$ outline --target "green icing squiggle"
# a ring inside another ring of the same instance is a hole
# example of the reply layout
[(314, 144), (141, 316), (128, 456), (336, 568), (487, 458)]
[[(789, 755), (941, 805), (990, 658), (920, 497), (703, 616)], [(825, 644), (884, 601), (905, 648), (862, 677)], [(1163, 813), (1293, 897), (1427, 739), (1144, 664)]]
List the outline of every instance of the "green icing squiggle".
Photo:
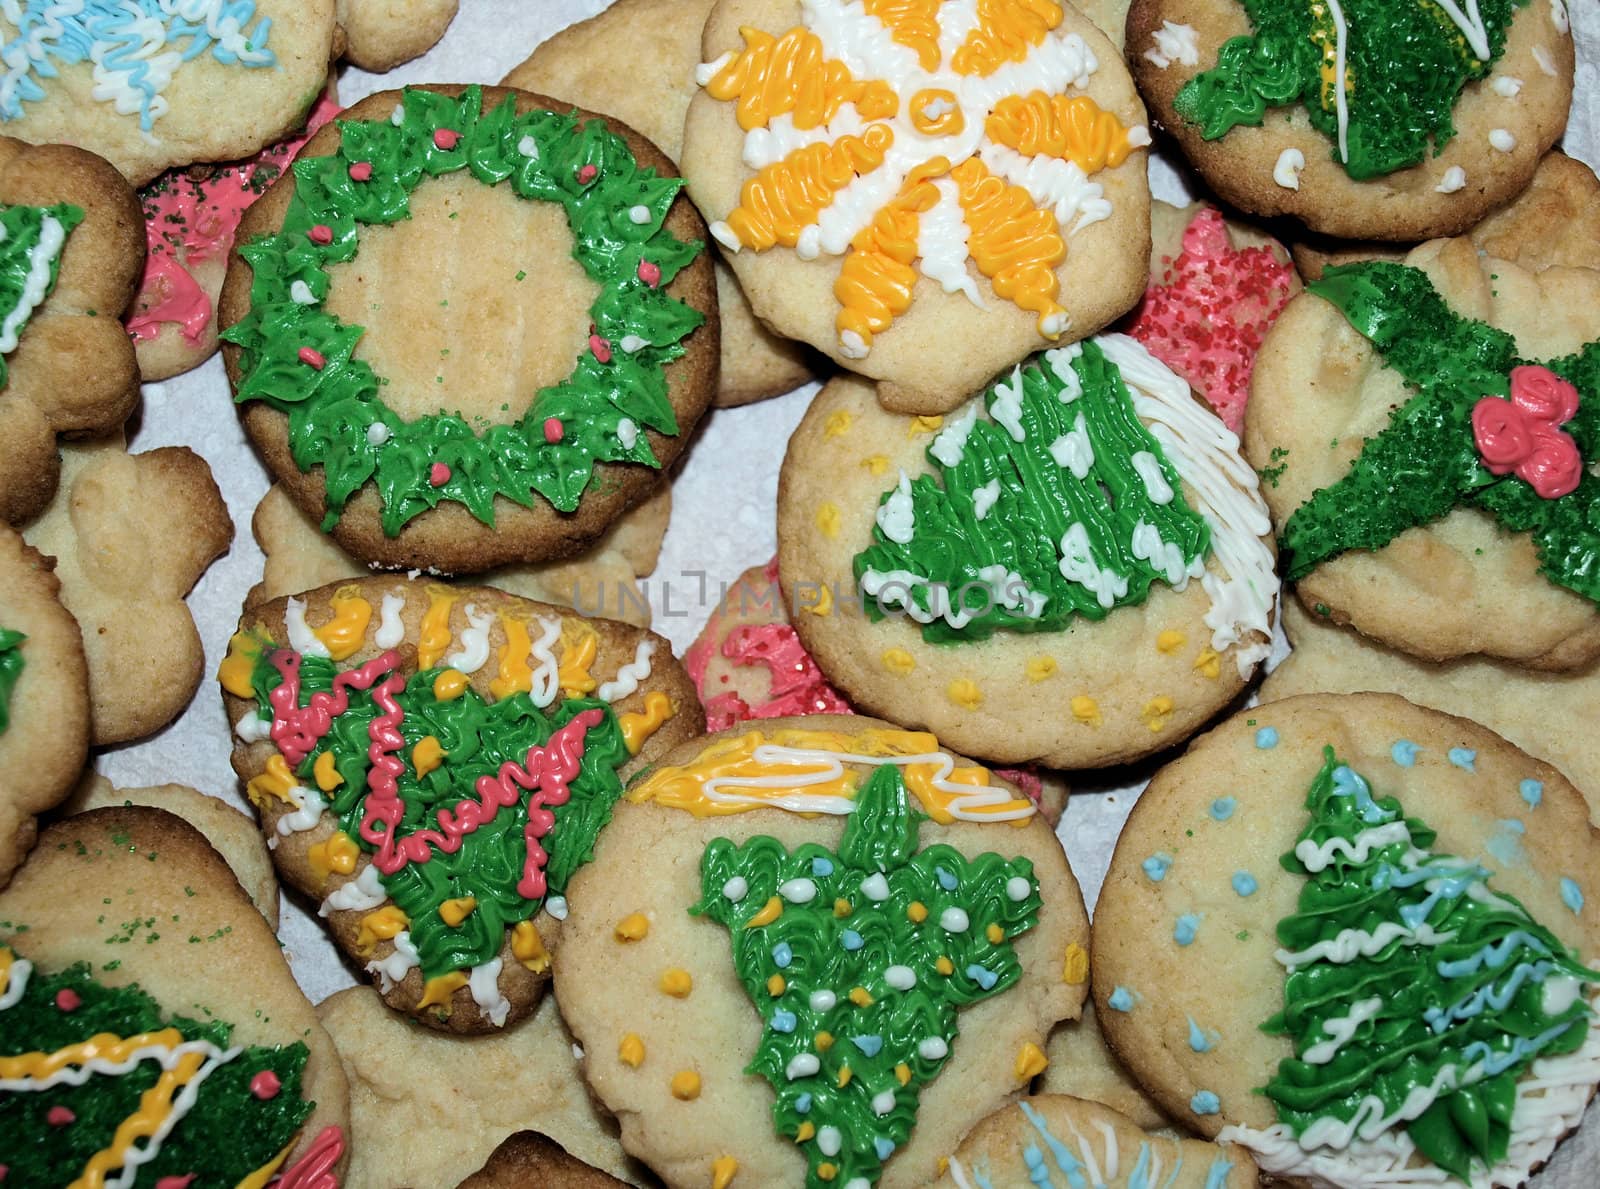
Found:
[[(1457, 25), (1431, 0), (1339, 0), (1345, 30), (1346, 173), (1355, 180), (1368, 179), (1421, 163), (1431, 150), (1436, 154), (1455, 134), (1452, 111), (1465, 84), (1487, 77), (1501, 56), (1514, 11), (1528, 0), (1475, 0), (1489, 53), (1480, 61)], [(1332, 5), (1326, 0), (1241, 0), (1255, 32), (1226, 41), (1219, 50), (1217, 66), (1190, 79), (1179, 91), (1173, 104), (1180, 117), (1199, 125), (1205, 140), (1217, 139), (1236, 126), (1259, 126), (1267, 109), (1299, 102), (1315, 127), (1333, 142), (1332, 155), (1340, 160), (1335, 68), (1339, 35)]]
[(9, 728), (11, 698), (16, 684), (26, 665), (26, 659), (22, 654), (20, 646), (27, 638), (22, 632), (0, 627), (0, 735)]
[[(1023, 974), (1010, 942), (1036, 924), (1042, 902), (1029, 860), (985, 853), (969, 859), (946, 844), (916, 850), (918, 816), (910, 808), (897, 766), (881, 765), (859, 790), (837, 854), (811, 843), (790, 851), (771, 837), (712, 841), (701, 858), (702, 899), (691, 911), (718, 921), (729, 930), (736, 972), (766, 1024), (749, 1072), (765, 1077), (777, 1093), (772, 1115), (778, 1133), (801, 1144), (808, 1162), (807, 1189), (846, 1185), (857, 1177), (876, 1183), (887, 1158), (910, 1138), (921, 1088), (938, 1076), (958, 1029), (958, 1008), (1009, 990)], [(750, 927), (749, 920), (776, 896), (783, 912), (768, 924)], [(908, 915), (914, 903), (926, 910), (920, 924)]]
[[(15, 350), (18, 337), (39, 305), (55, 288), (66, 240), (86, 215), (81, 208), (66, 203), (45, 207), (19, 205), (0, 208), (0, 390), (8, 384), (8, 369), (3, 357)], [(59, 242), (46, 242), (51, 223), (58, 226)], [(40, 274), (39, 265), (44, 265), (45, 273)]]
[[(469, 87), (457, 98), (412, 88), (404, 91), (400, 121), (338, 121), (342, 143), (335, 154), (295, 162), (296, 191), (279, 233), (255, 239), (239, 250), (253, 270), (250, 313), (221, 336), (241, 348), (237, 402), (260, 400), (288, 415), (291, 453), (301, 470), (322, 466), (330, 506), (323, 528), (331, 528), (354, 493), (370, 481), (381, 498), (383, 532), (394, 537), (409, 520), (447, 499), (459, 502), (491, 526), (495, 495), (532, 507), (537, 494), (565, 513), (575, 509), (599, 461), (659, 466), (644, 430), (678, 434), (664, 368), (686, 352), (681, 341), (704, 321), (703, 314), (666, 294), (665, 287), (702, 249), (677, 239), (663, 224), (682, 183), (640, 168), (626, 142), (599, 121), (539, 109), (518, 116), (513, 98), (483, 112), (481, 88)], [(574, 236), (573, 257), (601, 290), (589, 312), (597, 336), (610, 345), (608, 362), (586, 347), (566, 380), (539, 390), (522, 419), (478, 433), (459, 415), (442, 413), (404, 422), (382, 399), (383, 378), (352, 355), (365, 329), (344, 324), (323, 310), (331, 265), (356, 258), (360, 225), (388, 225), (409, 217), (409, 195), (423, 180), (466, 169), (485, 186), (507, 183), (521, 199), (560, 204)], [(301, 359), (305, 347), (326, 360), (319, 371)], [(545, 426), (552, 418), (562, 424), (559, 441), (547, 441)], [(327, 228), (331, 241), (321, 246), (307, 235), (315, 227)], [(306, 285), (312, 304), (293, 301), (295, 282)], [(640, 264), (660, 270), (655, 286), (640, 276)], [(370, 164), (371, 178), (353, 181), (350, 168)], [(450, 477), (436, 487), (431, 469), (442, 462)]]
[(1506, 1155), (1517, 1080), (1535, 1059), (1573, 1051), (1584, 1041), (1590, 1013), (1580, 985), (1600, 981), (1514, 898), (1489, 888), (1491, 873), (1476, 863), (1431, 850), (1436, 834), (1391, 796), (1374, 797), (1367, 781), (1324, 749), (1324, 763), (1306, 797), (1311, 820), (1281, 864), (1304, 879), (1295, 913), (1278, 923), (1279, 961), (1287, 966), (1283, 1009), (1263, 1027), (1293, 1039), (1295, 1056), (1282, 1061), (1264, 1091), (1304, 1146), (1318, 1146), (1349, 1129), (1398, 1114), (1410, 1095), (1428, 1096), (1425, 1111), (1399, 1123), (1427, 1158), (1466, 1182), (1476, 1164), (1492, 1166)]

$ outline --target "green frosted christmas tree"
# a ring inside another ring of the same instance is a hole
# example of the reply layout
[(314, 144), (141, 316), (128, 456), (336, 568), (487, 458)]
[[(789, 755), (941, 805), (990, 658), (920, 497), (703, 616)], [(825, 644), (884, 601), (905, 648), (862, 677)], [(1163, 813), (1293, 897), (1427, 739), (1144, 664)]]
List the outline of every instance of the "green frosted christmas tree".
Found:
[(1328, 750), (1306, 801), (1312, 819), (1281, 864), (1304, 879), (1295, 913), (1278, 924), (1279, 960), (1287, 969), (1283, 1009), (1263, 1027), (1293, 1039), (1295, 1056), (1282, 1061), (1264, 1090), (1303, 1148), (1345, 1147), (1352, 1133), (1368, 1140), (1384, 1119), (1406, 1132), (1420, 1154), (1465, 1182), (1478, 1166), (1492, 1166), (1507, 1155), (1518, 1080), (1534, 1060), (1572, 1052), (1584, 1041), (1590, 1017), (1583, 986), (1597, 980), (1514, 898), (1490, 889), (1491, 872), (1474, 862), (1432, 851), (1435, 831), (1405, 813), (1395, 797), (1373, 797), (1369, 784)]
[(859, 789), (837, 853), (811, 843), (790, 852), (772, 837), (754, 836), (741, 845), (717, 838), (702, 855), (702, 902), (692, 909), (729, 929), (736, 971), (766, 1024), (749, 1072), (765, 1076), (778, 1096), (772, 1112), (778, 1133), (800, 1145), (808, 1160), (808, 1189), (834, 1189), (877, 1182), (884, 1162), (910, 1137), (921, 1089), (940, 1073), (958, 1030), (959, 1008), (1010, 989), (1023, 973), (1010, 941), (1034, 926), (1042, 904), (1029, 860), (984, 853), (970, 859), (942, 843), (916, 852), (919, 815), (911, 809), (897, 766), (884, 764)]
[(53, 292), (59, 273), (60, 258), (68, 236), (85, 217), (81, 209), (64, 203), (48, 207), (12, 206), (0, 210), (0, 389), (8, 383), (8, 370), (3, 358), (16, 349), (20, 334), (38, 306)]

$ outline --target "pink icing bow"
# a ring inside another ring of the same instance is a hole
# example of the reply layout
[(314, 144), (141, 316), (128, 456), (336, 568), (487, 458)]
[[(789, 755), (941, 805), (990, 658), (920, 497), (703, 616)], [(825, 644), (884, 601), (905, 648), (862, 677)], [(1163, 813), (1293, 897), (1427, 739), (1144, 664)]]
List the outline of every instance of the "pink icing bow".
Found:
[(1472, 409), (1471, 420), (1475, 443), (1486, 468), (1495, 475), (1515, 474), (1528, 483), (1542, 499), (1557, 499), (1575, 490), (1583, 474), (1583, 460), (1572, 437), (1559, 427), (1576, 415), (1580, 398), (1575, 386), (1540, 365), (1521, 365), (1510, 372), (1510, 400), (1485, 395)]

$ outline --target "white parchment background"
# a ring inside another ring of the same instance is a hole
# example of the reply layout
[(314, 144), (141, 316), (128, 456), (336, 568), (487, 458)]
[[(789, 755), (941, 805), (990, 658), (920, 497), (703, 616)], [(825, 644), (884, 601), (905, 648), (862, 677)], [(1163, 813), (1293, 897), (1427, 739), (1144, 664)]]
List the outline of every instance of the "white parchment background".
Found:
[[(97, 769), (122, 787), (179, 781), (247, 808), (229, 764), (230, 734), (211, 675), (221, 659), (247, 591), (260, 579), (263, 558), (250, 532), (250, 517), (268, 485), (267, 475), (243, 436), (219, 359), (172, 382), (145, 385), (143, 412), (131, 428), (134, 451), (175, 444), (189, 446), (208, 459), (237, 526), (232, 551), (206, 574), (188, 600), (207, 648), (207, 679), (183, 717), (146, 741), (105, 752), (96, 759)], [(714, 411), (675, 479), (673, 516), (656, 575), (646, 583), (658, 629), (682, 655), (719, 595), (716, 585), (773, 556), (777, 478), (786, 442), (815, 389), (809, 385), (781, 398), (741, 409)], [(382, 77), (347, 69), (340, 79), (340, 98), (346, 105), (376, 90), (420, 82), (496, 82), (549, 35), (604, 8), (607, 0), (462, 0), (460, 14), (441, 43), (423, 58)], [(1122, 785), (1080, 792), (1072, 798), (1059, 832), (1085, 896), (1092, 905), (1103, 880), (1117, 833), (1148, 773), (1120, 773)], [(1578, 42), (1578, 94), (1564, 144), (1566, 152), (1600, 167), (1600, 0), (1571, 0), (1572, 19)], [(297, 902), (285, 899), (281, 936), (297, 978), (313, 1002), (356, 981), (316, 922)], [(1600, 1183), (1600, 1111), (1591, 1111), (1580, 1135), (1564, 1144), (1549, 1168), (1534, 1182), (1542, 1189), (1588, 1189)], [(1157, 196), (1185, 202), (1187, 182), (1169, 163), (1155, 158), (1150, 169)], [(1561, 0), (1531, 0), (1541, 8)]]

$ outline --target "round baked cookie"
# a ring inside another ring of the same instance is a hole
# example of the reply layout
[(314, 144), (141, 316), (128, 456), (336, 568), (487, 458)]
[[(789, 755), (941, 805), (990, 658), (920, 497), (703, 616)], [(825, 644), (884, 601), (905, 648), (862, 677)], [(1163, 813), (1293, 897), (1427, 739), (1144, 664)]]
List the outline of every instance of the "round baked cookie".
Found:
[(1269, 334), (1255, 365), (1245, 454), (1268, 478), (1262, 489), (1278, 529), (1284, 573), (1309, 611), (1432, 662), (1479, 654), (1542, 670), (1570, 670), (1600, 659), (1600, 523), (1594, 516), (1600, 481), (1588, 468), (1600, 454), (1600, 270), (1552, 267), (1537, 272), (1486, 255), (1466, 237), (1421, 244), (1401, 264), (1361, 262), (1330, 271), (1290, 304)]
[(1389, 1186), (1456, 1179), (1476, 1184), (1519, 1185), (1578, 1121), (1600, 1077), (1600, 1032), (1589, 1025), (1599, 976), (1589, 970), (1600, 942), (1598, 842), (1582, 798), (1564, 777), (1481, 726), (1381, 694), (1301, 696), (1240, 712), (1156, 775), (1132, 810), (1096, 908), (1093, 982), (1098, 1018), (1114, 1051), (1176, 1121), (1249, 1148), (1264, 1172), (1318, 1184)]
[(821, 391), (790, 441), (779, 493), (780, 570), (799, 607), (794, 627), (824, 674), (862, 710), (930, 730), (952, 746), (991, 762), (1077, 769), (1129, 761), (1179, 743), (1239, 694), (1268, 650), (1277, 589), (1264, 506), (1234, 436), (1191, 394), (1189, 386), (1126, 336), (1106, 335), (1032, 359), (945, 418), (912, 418), (883, 411), (861, 379), (837, 378)]
[[(611, 113), (645, 135), (675, 161), (681, 156), (685, 115), (695, 89), (694, 67), (700, 63), (701, 29), (716, 0), (618, 0), (592, 18), (573, 24), (540, 44), (526, 60), (507, 74), (502, 85), (559, 96), (596, 111)], [(721, 360), (716, 406), (739, 406), (786, 393), (811, 379), (819, 361), (804, 345), (775, 334), (757, 319), (729, 266), (718, 256), (714, 260), (721, 332)]]
[(246, 213), (220, 306), (228, 368), (247, 431), (281, 485), (348, 552), (373, 566), (473, 573), (499, 565), (557, 559), (580, 551), (657, 487), (715, 392), (718, 352), (716, 301), (702, 224), (660, 151), (621, 125), (531, 93), (472, 86), (383, 92), (359, 102), (305, 145), (295, 167)]
[(1082, 900), (1058, 841), (1021, 792), (918, 734), (858, 716), (776, 720), (683, 744), (634, 781), (589, 864), (573, 882), (571, 914), (556, 954), (557, 997), (564, 1017), (585, 1053), (584, 1073), (596, 1095), (618, 1118), (624, 1147), (674, 1187), (734, 1184), (926, 1185), (938, 1172), (938, 1161), (979, 1118), (1015, 1098), (1044, 1066), (1043, 1044), (1054, 1023), (1076, 1015), (1083, 1001), (1087, 925)]
[(1252, 1158), (1236, 1145), (1150, 1135), (1131, 1119), (1099, 1103), (1063, 1094), (1042, 1094), (1023, 1099), (994, 1113), (976, 1126), (951, 1155), (946, 1173), (935, 1184), (942, 1189), (1033, 1189), (1059, 1175), (1069, 1185), (1092, 1176), (1094, 1185), (1112, 1189), (1252, 1189), (1260, 1183)]
[(137, 186), (173, 166), (246, 157), (299, 127), (319, 92), (334, 48), (334, 0), (203, 0), (177, 5), (167, 0), (134, 0), (119, 4), (29, 4), (23, 7), (7, 5), (11, 15), (0, 14), (0, 50), (7, 65), (7, 85), (0, 106), (0, 125), (6, 133), (35, 144), (71, 143), (105, 157)]
[(0, 888), (35, 842), (35, 817), (68, 797), (84, 766), (89, 736), (88, 674), (78, 622), (62, 605), (53, 560), (42, 556), (8, 528), (0, 524)]
[(440, 40), (458, 11), (460, 0), (336, 0), (335, 10), (338, 24), (339, 56), (364, 70), (381, 73), (424, 54)]
[(550, 954), (565, 916), (567, 881), (586, 860), (622, 789), (623, 775), (701, 730), (704, 721), (691, 684), (664, 639), (646, 631), (480, 587), (450, 586), (398, 577), (370, 577), (247, 608), (218, 675), (235, 739), (232, 762), (256, 808), (282, 879), (318, 902), (336, 943), (372, 976), (388, 1005), (435, 1028), (458, 1033), (491, 1032), (532, 1012), (549, 978)]
[(482, 1168), (460, 1183), (459, 1189), (521, 1189), (541, 1185), (559, 1185), (567, 1189), (626, 1189), (627, 1183), (585, 1163), (569, 1153), (557, 1142), (537, 1132), (524, 1130), (507, 1137), (494, 1151)]
[(1081, 340), (1126, 311), (1144, 290), (1149, 214), (1145, 113), (1114, 47), (1075, 8), (1050, 0), (1028, 5), (889, 6), (872, 14), (839, 0), (721, 0), (705, 23), (698, 92), (689, 107), (681, 162), (692, 192), (758, 316), (782, 334), (808, 342), (843, 366), (884, 382), (879, 397), (892, 409), (923, 414), (947, 413), (994, 373), (1044, 345)]
[(1170, 1128), (1170, 1123), (1151, 1099), (1119, 1063), (1108, 1047), (1094, 1014), (1093, 1001), (1086, 1002), (1079, 1020), (1062, 1023), (1052, 1032), (1045, 1050), (1049, 1064), (1034, 1086), (1039, 1094), (1068, 1095), (1098, 1103), (1111, 1109), (1147, 1132)]
[(40, 846), (0, 897), (0, 1052), (7, 1067), (0, 1091), (8, 1180), (20, 1185), (57, 1184), (80, 1173), (86, 1182), (265, 1184), (275, 1171), (284, 1187), (336, 1185), (348, 1162), (348, 1091), (337, 1053), (293, 977), (277, 938), (246, 897), (224, 860), (183, 820), (156, 808), (99, 808), (61, 820), (41, 833)]
[(1126, 332), (1189, 384), (1232, 432), (1239, 433), (1244, 420), (1251, 372), (1265, 334), (1288, 301), (1302, 287), (1286, 250), (1275, 239), (1203, 202), (1180, 207), (1159, 201), (1152, 203), (1151, 280), (1142, 300), (1130, 316)]
[[(1226, 201), (1254, 215), (1291, 215), (1314, 231), (1343, 238), (1409, 242), (1461, 232), (1525, 189), (1539, 162), (1565, 129), (1573, 86), (1574, 50), (1563, 4), (1487, 0), (1466, 7), (1413, 0), (1350, 0), (1314, 9), (1293, 0), (1227, 0), (1134, 0), (1127, 17), (1127, 52), (1142, 95), (1206, 182)], [(1336, 91), (1328, 81), (1342, 69), (1349, 83)]]

